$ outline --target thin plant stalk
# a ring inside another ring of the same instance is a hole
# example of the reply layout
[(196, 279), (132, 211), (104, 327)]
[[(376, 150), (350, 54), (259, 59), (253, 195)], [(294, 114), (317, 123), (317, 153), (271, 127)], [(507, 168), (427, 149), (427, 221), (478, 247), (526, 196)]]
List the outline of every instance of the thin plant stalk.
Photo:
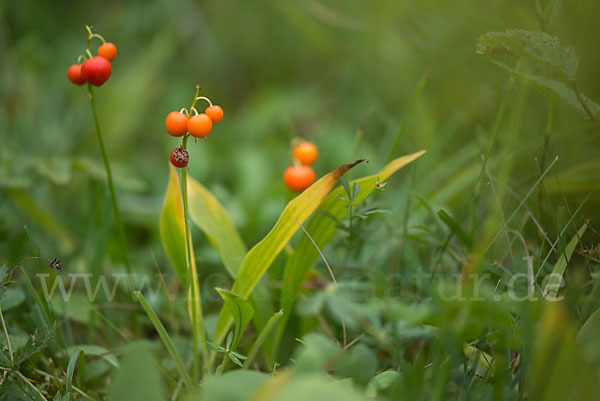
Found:
[[(94, 89), (88, 82), (87, 87), (90, 99), (97, 135), (107, 175), (107, 179), (116, 221), (118, 227), (124, 263), (127, 272), (130, 291), (134, 288), (131, 275), (132, 273), (130, 262), (128, 258), (126, 236), (118, 205), (110, 164), (100, 127), (97, 111)], [(89, 47), (89, 39), (88, 40), (88, 49)]]
[(11, 344), (10, 340), (5, 323), (3, 316), (1, 306), (0, 309), (0, 319), (2, 326), (3, 331), (5, 336), (9, 354), (10, 358), (11, 364), (14, 364), (14, 362)]

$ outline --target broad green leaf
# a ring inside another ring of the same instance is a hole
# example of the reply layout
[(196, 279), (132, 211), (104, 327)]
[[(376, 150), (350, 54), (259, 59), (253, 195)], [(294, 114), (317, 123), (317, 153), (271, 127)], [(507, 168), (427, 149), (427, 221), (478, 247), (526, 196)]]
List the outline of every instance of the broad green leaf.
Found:
[[(190, 216), (192, 221), (202, 230), (219, 254), (228, 272), (234, 277), (236, 276), (247, 250), (246, 246), (241, 238), (228, 213), (215, 197), (203, 186), (199, 182), (188, 176), (188, 192)], [(174, 170), (173, 166), (170, 170)]]
[[(359, 160), (353, 163), (343, 165), (328, 173), (288, 203), (272, 230), (246, 254), (233, 286), (232, 290), (244, 299), (247, 299), (262, 277), (280, 252), (299, 228), (299, 223), (302, 224), (318, 207), (326, 196), (334, 187), (342, 175), (364, 160)], [(222, 341), (231, 322), (231, 316), (226, 310), (222, 309), (214, 338), (217, 345)]]
[[(519, 71), (505, 64), (493, 60), (494, 64), (510, 73), (528, 80), (532, 82), (538, 90), (552, 97), (557, 97), (561, 99), (567, 104), (573, 108), (582, 116), (587, 119), (590, 117), (579, 101), (575, 92), (571, 87), (562, 82), (546, 78), (538, 75), (534, 75)], [(586, 96), (582, 94), (583, 99), (592, 112), (596, 116), (600, 114), (600, 106), (595, 102)]]
[(569, 79), (573, 79), (577, 70), (579, 61), (572, 48), (563, 48), (558, 38), (539, 31), (513, 30), (508, 30), (505, 32), (489, 32), (480, 36), (477, 42), (477, 53), (482, 54), (510, 53), (518, 55), (525, 55), (548, 64), (558, 69)]
[[(240, 297), (233, 292), (225, 289), (217, 288), (218, 292), (225, 302), (224, 307), (233, 318), (235, 326), (234, 331), (234, 336), (232, 349), (235, 349), (241, 338), (247, 326), (250, 322), (254, 314), (254, 310), (250, 302)], [(219, 331), (219, 325), (215, 331)]]
[(558, 292), (560, 288), (564, 273), (570, 259), (581, 237), (587, 229), (587, 224), (583, 224), (575, 236), (571, 239), (563, 253), (561, 253), (559, 261), (556, 264), (547, 282), (543, 292), (543, 295), (546, 300), (555, 301), (558, 297)]
[[(282, 281), (280, 308), (285, 312), (277, 329), (277, 339), (282, 334), (300, 289), (302, 281), (306, 272), (315, 262), (319, 255), (317, 250), (310, 239), (304, 235), (299, 241), (293, 253), (287, 260)], [(321, 249), (331, 241), (337, 230), (336, 222), (332, 218), (340, 219), (345, 216), (347, 204), (337, 198), (344, 194), (344, 188), (338, 187), (327, 196), (309, 222), (305, 228), (315, 242)], [(398, 170), (423, 155), (426, 151), (421, 151), (395, 159), (388, 164), (377, 174), (352, 181), (352, 184), (360, 185), (360, 190), (354, 202), (363, 202), (376, 188), (376, 183), (387, 179)]]

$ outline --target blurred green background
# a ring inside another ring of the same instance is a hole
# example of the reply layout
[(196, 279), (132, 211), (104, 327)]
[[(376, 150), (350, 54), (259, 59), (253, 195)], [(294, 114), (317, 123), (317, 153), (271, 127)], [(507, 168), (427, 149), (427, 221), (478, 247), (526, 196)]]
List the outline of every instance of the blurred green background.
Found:
[[(315, 167), (318, 176), (359, 157), (370, 160), (347, 174), (352, 179), (377, 172), (387, 161), (391, 147), (400, 138), (396, 157), (426, 148), (428, 154), (393, 177), (374, 204), (391, 212), (376, 218), (350, 256), (342, 240), (325, 252), (342, 274), (371, 278), (375, 294), (411, 301), (427, 297), (411, 281), (406, 292), (401, 277), (422, 268), (431, 273), (457, 273), (470, 260), (472, 248), (462, 245), (435, 213), (442, 208), (477, 242), (509, 229), (487, 248), (481, 263), (504, 286), (511, 274), (527, 269), (523, 258), (531, 253), (541, 278), (559, 258), (547, 243), (557, 241), (559, 253), (585, 218), (596, 228), (600, 223), (600, 198), (594, 190), (600, 180), (599, 128), (558, 99), (552, 100), (522, 79), (514, 78), (475, 52), (477, 38), (486, 32), (511, 29), (544, 30), (556, 36), (580, 58), (576, 84), (586, 96), (600, 103), (599, 0), (564, 1), (387, 0), (377, 1), (352, 0), (184, 1), (0, 1), (0, 263), (11, 267), (26, 257), (37, 254), (62, 260), (66, 272), (124, 271), (106, 181), (86, 90), (68, 82), (65, 71), (86, 49), (86, 24), (119, 47), (110, 80), (96, 91), (99, 115), (117, 186), (117, 192), (126, 227), (130, 258), (136, 272), (155, 274), (153, 256), (172, 282), (174, 275), (160, 242), (158, 222), (168, 177), (169, 155), (178, 142), (164, 131), (164, 117), (171, 111), (190, 106), (197, 82), (202, 85), (202, 93), (224, 108), (224, 117), (207, 139), (190, 145), (190, 174), (210, 189), (229, 212), (249, 247), (265, 236), (292, 195), (283, 185), (282, 174), (290, 162), (289, 145), (296, 136), (316, 143), (321, 155)], [(574, 316), (585, 294), (591, 294), (577, 324), (583, 323), (600, 304), (597, 298), (597, 258), (585, 259), (576, 253), (569, 271), (578, 274), (569, 305)], [(218, 255), (199, 231), (192, 231), (202, 277), (209, 277), (204, 295), (218, 301), (212, 286), (230, 287), (224, 274), (212, 280), (210, 273), (225, 273)], [(437, 309), (443, 336), (470, 339), (455, 320), (454, 303)], [(381, 366), (397, 368), (412, 350), (400, 349), (399, 361), (377, 353)], [(535, 5), (561, 4), (541, 27)], [(269, 272), (274, 289), (281, 277), (282, 255)], [(422, 77), (429, 77), (411, 113), (411, 99)], [(599, 243), (590, 229), (576, 250)], [(554, 158), (559, 157), (540, 186), (535, 183)], [(474, 313), (485, 323), (489, 312), (483, 306)], [(86, 334), (89, 344), (98, 340), (90, 324)], [(500, 55), (500, 60), (514, 67), (520, 60)], [(294, 326), (294, 336), (314, 329)], [(214, 314), (219, 304), (215, 301), (206, 308)], [(127, 314), (110, 318), (128, 320)], [(574, 211), (587, 199), (579, 214)], [(490, 157), (482, 170), (484, 155)]]
[[(9, 266), (31, 253), (31, 242), (22, 241), (24, 224), (45, 255), (72, 255), (82, 263), (97, 253), (95, 241), (104, 226), (103, 213), (110, 213), (101, 160), (85, 90), (68, 83), (65, 70), (85, 50), (85, 24), (119, 46), (110, 81), (97, 91), (101, 124), (117, 180), (118, 190), (136, 266), (149, 265), (151, 247), (163, 265), (156, 225), (168, 174), (168, 154), (177, 141), (164, 132), (164, 117), (172, 110), (189, 106), (197, 81), (202, 84), (202, 93), (223, 107), (226, 115), (207, 140), (191, 146), (190, 174), (212, 190), (230, 212), (248, 244), (253, 244), (267, 232), (290, 196), (280, 178), (289, 161), (289, 141), (296, 135), (317, 143), (321, 156), (315, 167), (319, 175), (358, 156), (371, 160), (353, 174), (371, 174), (383, 165), (418, 82), (428, 70), (430, 77), (411, 117), (397, 155), (425, 149), (429, 152), (416, 169), (411, 190), (423, 194), (433, 205), (459, 213), (471, 193), (471, 187), (487, 147), (489, 127), (511, 77), (474, 52), (477, 37), (487, 31), (512, 28), (539, 29), (534, 2), (510, 1), (402, 1), (221, 1), (213, 2), (157, 1), (101, 2), (59, 1), (53, 2), (4, 0), (0, 9), (1, 97), (0, 120), (1, 254)], [(510, 99), (510, 105), (519, 105), (519, 120), (502, 124), (490, 163), (493, 168), (508, 162), (512, 189), (521, 196), (540, 175), (537, 167), (543, 148), (547, 97), (520, 85)], [(566, 171), (584, 161), (592, 163), (585, 181), (566, 187), (567, 200), (577, 202), (596, 181), (598, 129), (558, 101), (546, 160), (560, 156), (554, 172)], [(553, 32), (580, 57), (578, 84), (591, 99), (600, 99), (600, 83), (597, 77), (600, 55), (597, 51), (599, 3), (593, 0), (563, 3)], [(389, 206), (400, 211), (405, 207), (408, 174), (388, 193)], [(357, 152), (353, 153), (356, 135), (361, 126), (364, 133)], [(395, 212), (389, 219), (401, 221), (403, 214)], [(207, 247), (205, 257), (217, 259)]]

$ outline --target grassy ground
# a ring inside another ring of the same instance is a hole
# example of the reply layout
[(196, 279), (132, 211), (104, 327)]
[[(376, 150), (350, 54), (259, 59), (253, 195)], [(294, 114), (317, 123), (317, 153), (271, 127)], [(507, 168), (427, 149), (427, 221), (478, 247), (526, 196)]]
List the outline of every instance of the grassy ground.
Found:
[[(600, 308), (598, 271), (600, 234), (598, 157), (600, 107), (598, 1), (412, 1), (221, 1), (44, 2), (7, 0), (0, 4), (0, 240), (1, 400), (299, 400), (594, 399), (598, 393)], [(190, 106), (197, 81), (206, 95), (225, 109), (225, 116), (206, 140), (189, 144), (189, 205), (194, 257), (187, 261), (180, 172), (169, 168), (168, 155), (179, 141), (165, 133), (164, 118), (171, 111)], [(86, 49), (86, 23), (119, 48), (108, 83), (94, 91), (98, 117), (110, 162), (127, 244), (121, 239), (86, 87), (76, 87), (66, 80), (66, 70)], [(290, 162), (290, 142), (298, 136), (317, 144), (320, 156), (314, 168), (321, 181), (294, 200), (280, 178)], [(369, 159), (346, 172), (340, 186), (328, 172), (361, 158)], [(399, 157), (427, 150), (404, 166)], [(545, 34), (561, 39), (555, 47)], [(540, 31), (533, 34), (506, 30)]]

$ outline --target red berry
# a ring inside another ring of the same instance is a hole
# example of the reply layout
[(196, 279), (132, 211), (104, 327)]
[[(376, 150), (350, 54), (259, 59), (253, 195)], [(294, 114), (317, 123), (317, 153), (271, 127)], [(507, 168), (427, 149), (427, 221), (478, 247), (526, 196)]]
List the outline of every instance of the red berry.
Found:
[(315, 173), (311, 167), (302, 165), (288, 167), (285, 171), (283, 177), (285, 185), (291, 190), (297, 192), (301, 192), (313, 184), (316, 178)]
[(114, 60), (116, 56), (117, 50), (116, 46), (112, 43), (110, 42), (106, 42), (99, 46), (98, 51), (98, 55), (105, 58), (110, 61)]
[(212, 121), (213, 123), (217, 123), (221, 121), (223, 117), (223, 111), (221, 107), (217, 105), (213, 105), (206, 108), (205, 113)]
[(177, 147), (171, 152), (170, 159), (171, 162), (174, 166), (179, 168), (186, 167), (188, 164), (189, 159), (189, 155), (186, 149), (179, 147)]
[(173, 111), (166, 116), (165, 125), (166, 129), (169, 134), (175, 137), (180, 137), (186, 134), (188, 130), (188, 118), (186, 114), (177, 111)]
[(82, 74), (84, 79), (91, 84), (95, 86), (101, 86), (107, 81), (111, 74), (111, 65), (109, 61), (105, 58), (100, 56), (96, 56), (87, 60), (82, 64), (81, 69)]
[(212, 128), (212, 121), (210, 117), (205, 114), (198, 114), (189, 118), (187, 126), (189, 133), (193, 136), (197, 138), (203, 138), (207, 136), (210, 132)]
[(82, 75), (81, 66), (76, 64), (74, 64), (69, 67), (67, 71), (68, 79), (73, 83), (77, 85), (82, 85), (86, 82)]

